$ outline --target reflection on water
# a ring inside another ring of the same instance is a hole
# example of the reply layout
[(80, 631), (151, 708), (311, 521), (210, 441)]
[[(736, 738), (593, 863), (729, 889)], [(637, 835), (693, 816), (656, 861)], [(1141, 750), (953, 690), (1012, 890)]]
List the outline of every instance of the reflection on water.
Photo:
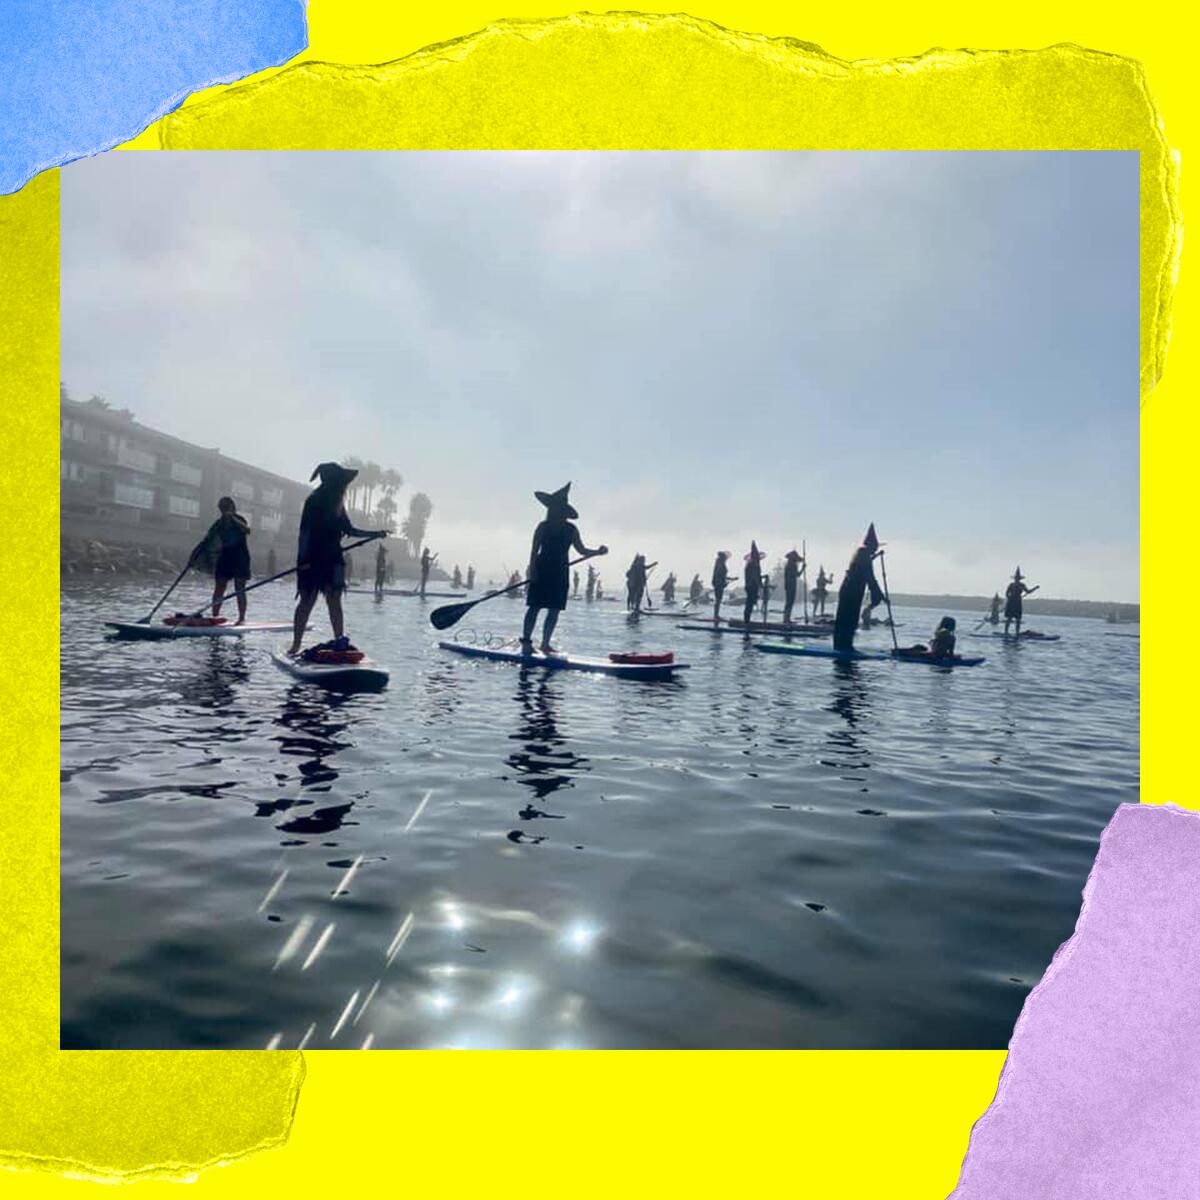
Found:
[[(1117, 803), (1137, 798), (1138, 642), (1105, 639), (1098, 623), (1060, 621), (1061, 644), (986, 646), (991, 661), (976, 672), (939, 672), (903, 664), (800, 661), (761, 655), (741, 639), (680, 633), (666, 620), (627, 621), (619, 605), (572, 605), (561, 626), (563, 642), (582, 652), (671, 648), (694, 663), (675, 683), (650, 685), (454, 659), (438, 652), (419, 601), (348, 597), (351, 634), (393, 669), (392, 688), (380, 695), (327, 696), (276, 671), (261, 641), (106, 642), (94, 618), (147, 610), (153, 588), (68, 586), (63, 599), (62, 694), (62, 1044), (74, 1047), (609, 1047), (1003, 1047), (1025, 995), (1073, 924), (1098, 835)], [(512, 632), (519, 605), (482, 608), (476, 635)], [(260, 617), (286, 614), (287, 589), (257, 602)]]

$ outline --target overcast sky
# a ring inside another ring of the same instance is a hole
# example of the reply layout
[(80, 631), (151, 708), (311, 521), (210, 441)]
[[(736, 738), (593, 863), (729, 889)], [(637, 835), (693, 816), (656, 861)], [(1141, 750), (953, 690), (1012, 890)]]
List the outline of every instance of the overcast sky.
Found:
[(601, 571), (612, 588), (637, 550), (683, 577), (708, 574), (714, 551), (759, 541), (774, 560), (806, 537), (813, 560), (840, 572), (871, 519), (889, 546), (889, 579), (896, 591), (991, 593), (1020, 565), (1044, 595), (1113, 600), (1138, 599), (1138, 167), (1135, 153), (230, 153), (108, 154), (62, 170), (62, 378), (77, 397), (100, 393), (148, 424), (303, 481), (319, 460), (355, 454), (402, 472), (401, 512), (415, 489), (433, 498), (430, 542), (445, 564), (474, 562), (485, 577), (522, 565), (541, 508), (531, 494), (571, 481), (585, 541), (613, 548)]

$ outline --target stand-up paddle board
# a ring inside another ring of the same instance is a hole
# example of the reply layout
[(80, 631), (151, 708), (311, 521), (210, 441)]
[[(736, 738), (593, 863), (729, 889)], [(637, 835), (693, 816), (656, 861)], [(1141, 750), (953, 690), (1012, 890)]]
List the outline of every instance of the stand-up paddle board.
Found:
[(328, 663), (312, 662), (277, 649), (271, 652), (272, 661), (283, 671), (302, 681), (339, 691), (377, 691), (387, 687), (390, 673), (366, 657), (355, 663)]
[[(350, 593), (373, 595), (378, 594), (389, 596), (414, 598), (420, 595), (419, 591), (403, 589), (386, 588), (377, 593), (371, 588), (350, 587), (345, 590)], [(467, 591), (454, 591), (448, 592), (431, 590), (425, 592), (425, 598), (461, 598), (466, 597)]]
[(822, 628), (798, 627), (786, 631), (773, 629), (766, 631), (706, 623), (680, 623), (676, 626), (679, 630), (706, 633), (731, 635), (744, 638), (751, 637), (770, 637), (774, 638), (785, 637), (828, 638), (831, 634), (831, 630)]
[(933, 658), (928, 655), (904, 650), (884, 652), (855, 650), (848, 653), (828, 647), (802, 646), (784, 643), (756, 642), (753, 647), (761, 652), (798, 656), (815, 657), (845, 661), (884, 661), (916, 663), (942, 668), (977, 666), (987, 661), (983, 656), (956, 656), (952, 658)]
[(104, 624), (115, 631), (114, 636), (120, 639), (135, 640), (160, 640), (180, 638), (192, 638), (235, 637), (253, 633), (270, 633), (291, 632), (292, 622), (248, 622), (239, 626), (231, 622), (217, 625), (188, 625), (146, 624), (108, 621)]
[(798, 622), (789, 623), (768, 621), (752, 621), (747, 624), (741, 618), (721, 618), (729, 628), (741, 632), (747, 630), (757, 633), (796, 634), (808, 633), (819, 635), (827, 635), (832, 631), (828, 626)]
[(1008, 634), (998, 631), (993, 631), (989, 633), (977, 633), (971, 635), (977, 637), (989, 637), (1013, 642), (1020, 641), (1032, 641), (1055, 642), (1061, 640), (1061, 635), (1046, 634), (1036, 631), (1023, 632), (1018, 636), (1014, 634)]
[(438, 644), (443, 649), (468, 657), (549, 670), (573, 670), (626, 678), (658, 680), (671, 678), (678, 671), (688, 669), (690, 664), (672, 661), (665, 663), (630, 662), (615, 662), (610, 659), (567, 654), (549, 655), (538, 653), (528, 654), (509, 648), (492, 648), (454, 642), (443, 641)]

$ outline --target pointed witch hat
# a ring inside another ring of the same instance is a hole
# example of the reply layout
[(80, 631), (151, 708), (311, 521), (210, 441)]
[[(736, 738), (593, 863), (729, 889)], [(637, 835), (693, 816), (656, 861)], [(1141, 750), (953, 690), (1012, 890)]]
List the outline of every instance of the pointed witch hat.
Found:
[(752, 540), (750, 551), (744, 556), (744, 560), (747, 564), (752, 561), (761, 561), (767, 557), (766, 552), (758, 549), (756, 541)]
[(1014, 581), (1021, 581), (1025, 578), (1022, 574), (1018, 565), (1012, 577)]
[(310, 475), (310, 482), (319, 478), (322, 486), (343, 486), (355, 478), (358, 473), (357, 469), (347, 468), (335, 462), (325, 462), (319, 464)]
[(569, 494), (571, 482), (551, 494), (541, 491), (535, 491), (535, 497), (551, 511), (561, 507), (568, 519), (576, 519), (579, 514), (569, 502)]
[(874, 523), (872, 521), (863, 539), (862, 546), (873, 553), (884, 544), (880, 543), (876, 534)]

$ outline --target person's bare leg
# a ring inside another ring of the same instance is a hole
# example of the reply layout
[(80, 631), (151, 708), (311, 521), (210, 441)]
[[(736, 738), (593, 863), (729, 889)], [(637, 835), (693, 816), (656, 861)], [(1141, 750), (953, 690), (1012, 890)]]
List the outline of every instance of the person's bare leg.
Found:
[(212, 614), (214, 618), (220, 616), (220, 610), (228, 581), (224, 579), (219, 579), (215, 581), (212, 605)]
[(245, 586), (247, 582), (245, 578), (235, 580), (235, 588), (238, 613), (237, 625), (243, 625), (246, 619), (247, 605), (247, 600)]
[(317, 597), (317, 591), (302, 592), (298, 598), (294, 614), (293, 631), (293, 641), (288, 653), (294, 655), (299, 652), (305, 630)]
[(552, 635), (557, 623), (561, 609), (547, 609), (543, 624), (543, 633), (541, 647), (543, 653), (550, 654), (555, 652), (551, 643)]
[(533, 653), (532, 639), (538, 616), (540, 610), (532, 607), (527, 607), (524, 618), (521, 642), (522, 653)]
[(326, 598), (334, 639), (344, 637), (344, 617), (342, 605), (341, 593), (340, 589), (329, 589), (326, 593)]

